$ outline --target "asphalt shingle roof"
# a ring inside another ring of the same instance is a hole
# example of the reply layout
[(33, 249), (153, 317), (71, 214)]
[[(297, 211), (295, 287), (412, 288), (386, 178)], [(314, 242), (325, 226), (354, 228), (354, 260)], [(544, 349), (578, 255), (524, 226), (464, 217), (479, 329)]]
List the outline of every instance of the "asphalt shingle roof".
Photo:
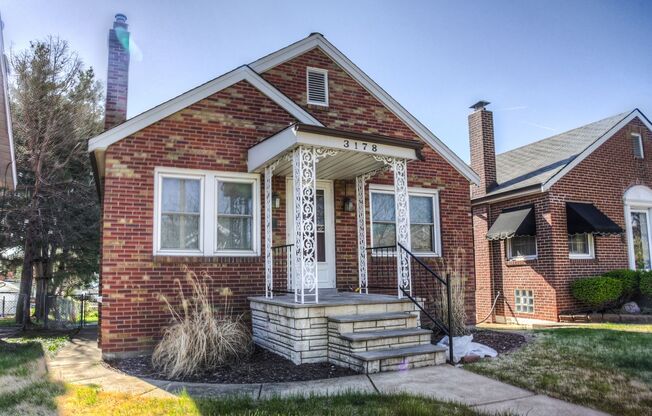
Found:
[(488, 196), (545, 183), (561, 170), (583, 151), (632, 112), (625, 112), (571, 130), (500, 154), (496, 155), (497, 181), (498, 185), (486, 194)]

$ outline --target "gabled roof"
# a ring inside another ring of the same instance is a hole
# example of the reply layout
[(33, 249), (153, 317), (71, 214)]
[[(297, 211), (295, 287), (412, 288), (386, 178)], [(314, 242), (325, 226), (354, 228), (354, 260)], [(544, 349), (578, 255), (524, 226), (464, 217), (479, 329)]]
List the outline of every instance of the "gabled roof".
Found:
[(319, 33), (313, 33), (308, 37), (289, 46), (262, 58), (250, 64), (251, 68), (257, 72), (262, 73), (310, 50), (318, 48), (337, 63), (344, 71), (361, 85), (373, 96), (384, 105), (429, 146), (438, 153), (471, 182), (479, 184), (479, 176), (461, 159), (427, 128), (421, 123), (349, 59)]
[(540, 191), (544, 191), (548, 189), (569, 171), (587, 157), (591, 153), (633, 119), (638, 117), (652, 131), (652, 125), (649, 121), (639, 110), (635, 110), (615, 115), (565, 132), (497, 155), (496, 159), (497, 181), (498, 185), (481, 198), (497, 196), (504, 193), (513, 192), (523, 189), (535, 188)]
[(193, 104), (243, 80), (247, 81), (301, 122), (312, 124), (321, 125), (320, 122), (262, 78), (248, 66), (242, 66), (195, 88), (136, 116), (116, 126), (89, 140), (89, 151), (103, 150), (112, 144), (140, 130)]
[(315, 48), (319, 48), (409, 127), (423, 140), (472, 183), (479, 183), (479, 176), (462, 160), (422, 124), (320, 34), (314, 33), (304, 39), (247, 65), (219, 77), (147, 111), (89, 140), (89, 152), (102, 151), (112, 144), (190, 105), (242, 80), (247, 80), (253, 85), (303, 123), (322, 126), (318, 120), (263, 79), (259, 74), (308, 51)]

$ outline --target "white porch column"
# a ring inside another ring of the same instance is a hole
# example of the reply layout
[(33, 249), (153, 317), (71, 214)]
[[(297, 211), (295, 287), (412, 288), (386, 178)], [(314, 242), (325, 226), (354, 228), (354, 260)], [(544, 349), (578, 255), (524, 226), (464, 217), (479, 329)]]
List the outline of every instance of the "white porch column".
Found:
[(314, 295), (315, 302), (318, 303), (318, 287), (316, 251), (316, 152), (314, 147), (299, 146), (293, 152), (293, 166), (294, 188), (293, 196), (294, 210), (294, 229), (295, 237), (294, 246), (295, 250), (294, 273), (295, 279), (299, 279), (299, 287), (295, 289), (295, 300), (305, 304), (306, 291), (311, 292), (307, 295)]
[(365, 197), (365, 183), (367, 179), (367, 175), (362, 175), (357, 177), (356, 178), (356, 206), (357, 222), (358, 244), (358, 255), (359, 285), (360, 293), (368, 294), (367, 261), (367, 245)]
[[(409, 215), (409, 202), (407, 172), (407, 163), (406, 159), (393, 159), (391, 164), (394, 175), (395, 211), (397, 251), (398, 297), (402, 299), (403, 295), (401, 288), (411, 294), (411, 281), (410, 258), (406, 250), (411, 250), (411, 245)], [(402, 245), (405, 249), (398, 247), (398, 244)]]
[(277, 162), (265, 167), (264, 175), (264, 200), (265, 210), (264, 214), (265, 224), (265, 267), (266, 289), (265, 296), (268, 298), (273, 298), (273, 267), (272, 244), (272, 184), (273, 172), (278, 162)]

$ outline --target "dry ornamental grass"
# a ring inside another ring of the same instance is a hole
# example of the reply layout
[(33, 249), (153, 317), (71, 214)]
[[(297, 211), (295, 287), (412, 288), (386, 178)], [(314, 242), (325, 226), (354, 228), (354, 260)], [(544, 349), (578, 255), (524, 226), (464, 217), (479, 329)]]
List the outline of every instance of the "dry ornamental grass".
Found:
[(213, 370), (223, 365), (236, 363), (248, 357), (252, 351), (251, 335), (243, 321), (242, 315), (234, 316), (229, 303), (230, 289), (224, 287), (218, 295), (222, 298), (221, 306), (216, 306), (209, 285), (211, 278), (206, 273), (200, 276), (186, 268), (186, 281), (191, 291), (190, 295), (185, 295), (181, 281), (176, 279), (180, 303), (174, 304), (164, 295), (159, 296), (166, 304), (172, 317), (172, 323), (165, 331), (162, 339), (153, 352), (152, 363), (155, 368), (171, 378), (180, 378), (198, 375), (203, 372)]

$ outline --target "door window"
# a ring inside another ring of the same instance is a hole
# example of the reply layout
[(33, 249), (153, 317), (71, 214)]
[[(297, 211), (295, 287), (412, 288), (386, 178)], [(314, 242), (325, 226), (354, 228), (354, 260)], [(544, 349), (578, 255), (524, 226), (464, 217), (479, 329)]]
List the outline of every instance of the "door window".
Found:
[(317, 236), (316, 249), (317, 247), (317, 262), (326, 262), (325, 222), (325, 208), (324, 204), (325, 202), (324, 193), (324, 189), (317, 189), (316, 194), (316, 214)]

